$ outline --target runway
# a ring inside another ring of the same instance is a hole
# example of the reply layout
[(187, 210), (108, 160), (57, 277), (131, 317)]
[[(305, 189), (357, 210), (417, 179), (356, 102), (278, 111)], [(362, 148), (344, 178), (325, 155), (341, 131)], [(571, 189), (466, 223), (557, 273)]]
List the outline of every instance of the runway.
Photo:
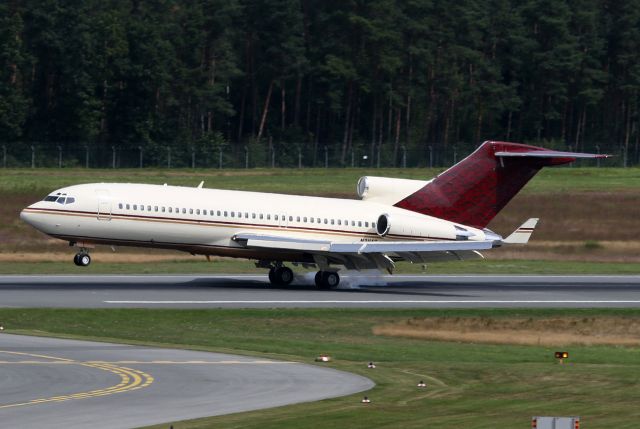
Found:
[(0, 276), (0, 308), (50, 307), (97, 308), (293, 308), (301, 307), (388, 308), (565, 307), (640, 307), (640, 276), (486, 276), (470, 275), (434, 276), (417, 275), (413, 276), (343, 275), (340, 289), (327, 291), (317, 290), (312, 284), (310, 275), (296, 279), (293, 285), (286, 287), (271, 287), (265, 275), (194, 275), (164, 276), (142, 275), (135, 276)]
[(62, 429), (83, 428), (101, 429), (126, 428), (265, 408), (342, 396), (370, 389), (374, 384), (367, 378), (318, 366), (222, 354), (47, 338), (0, 334), (0, 420), (2, 427)]

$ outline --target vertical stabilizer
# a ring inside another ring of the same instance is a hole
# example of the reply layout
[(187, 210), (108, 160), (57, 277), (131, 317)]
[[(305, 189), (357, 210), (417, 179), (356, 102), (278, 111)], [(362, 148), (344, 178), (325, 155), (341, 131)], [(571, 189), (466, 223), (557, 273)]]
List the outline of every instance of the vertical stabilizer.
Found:
[(589, 158), (606, 157), (606, 155), (596, 155), (553, 151), (538, 147), (514, 143), (487, 141), (467, 157), (435, 178), (421, 189), (394, 205), (397, 207), (483, 229), (542, 167), (569, 163), (578, 158)]

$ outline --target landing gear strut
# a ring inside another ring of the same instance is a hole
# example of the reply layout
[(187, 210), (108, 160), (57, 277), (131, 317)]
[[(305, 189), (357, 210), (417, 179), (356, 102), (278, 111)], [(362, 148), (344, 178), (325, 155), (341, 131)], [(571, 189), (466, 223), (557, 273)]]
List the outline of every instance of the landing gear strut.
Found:
[(331, 271), (318, 271), (315, 276), (315, 282), (316, 286), (320, 289), (329, 289), (334, 288), (338, 286), (340, 281), (340, 278), (337, 272)]
[(292, 282), (294, 277), (293, 272), (290, 268), (282, 266), (276, 266), (269, 269), (269, 279), (272, 284), (276, 286), (284, 286), (288, 285)]
[(91, 264), (91, 258), (89, 255), (86, 251), (81, 251), (75, 255), (74, 258), (74, 264), (81, 267), (85, 267)]

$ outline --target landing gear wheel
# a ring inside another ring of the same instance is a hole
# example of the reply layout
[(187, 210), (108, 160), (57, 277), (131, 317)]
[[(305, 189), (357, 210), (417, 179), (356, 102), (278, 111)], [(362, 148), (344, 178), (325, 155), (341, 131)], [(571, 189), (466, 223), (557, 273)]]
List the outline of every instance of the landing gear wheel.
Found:
[(288, 285), (292, 282), (294, 277), (293, 272), (290, 268), (286, 267), (278, 267), (272, 268), (269, 272), (269, 280), (273, 285), (284, 286)]
[(331, 271), (318, 271), (315, 276), (315, 282), (317, 287), (321, 289), (329, 289), (334, 288), (338, 286), (340, 281), (340, 278), (337, 272)]
[(78, 266), (84, 267), (89, 266), (91, 262), (91, 258), (88, 253), (79, 253), (74, 256), (74, 263)]

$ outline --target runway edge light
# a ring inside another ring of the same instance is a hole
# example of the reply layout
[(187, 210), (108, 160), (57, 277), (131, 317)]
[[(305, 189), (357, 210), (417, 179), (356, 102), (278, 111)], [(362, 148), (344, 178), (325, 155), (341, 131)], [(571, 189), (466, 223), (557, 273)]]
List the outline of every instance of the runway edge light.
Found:
[(555, 354), (555, 358), (558, 359), (560, 364), (562, 364), (564, 360), (565, 358), (566, 360), (569, 356), (568, 352), (564, 351), (556, 351)]

